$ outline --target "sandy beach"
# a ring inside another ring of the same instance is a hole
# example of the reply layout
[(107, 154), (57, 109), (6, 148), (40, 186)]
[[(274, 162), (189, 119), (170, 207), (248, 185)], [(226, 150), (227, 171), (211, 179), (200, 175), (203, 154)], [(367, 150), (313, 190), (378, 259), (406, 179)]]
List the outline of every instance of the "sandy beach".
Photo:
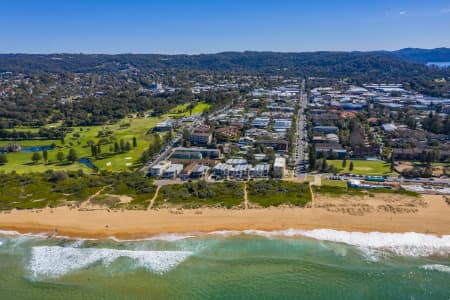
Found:
[(173, 208), (143, 211), (115, 211), (97, 208), (83, 209), (64, 207), (35, 210), (18, 210), (0, 213), (0, 230), (13, 230), (22, 233), (49, 233), (56, 232), (60, 236), (95, 238), (117, 237), (123, 239), (137, 239), (167, 233), (187, 233), (254, 229), (259, 230), (306, 229), (318, 229), (323, 228), (350, 231), (368, 232), (372, 231), (387, 232), (415, 232), (441, 235), (450, 233), (450, 207), (442, 196), (428, 195), (416, 198), (393, 195), (377, 195), (376, 198), (360, 198), (356, 197), (338, 198), (316, 197), (311, 208), (292, 208), (288, 207), (274, 208), (225, 209), (211, 208), (184, 210)]

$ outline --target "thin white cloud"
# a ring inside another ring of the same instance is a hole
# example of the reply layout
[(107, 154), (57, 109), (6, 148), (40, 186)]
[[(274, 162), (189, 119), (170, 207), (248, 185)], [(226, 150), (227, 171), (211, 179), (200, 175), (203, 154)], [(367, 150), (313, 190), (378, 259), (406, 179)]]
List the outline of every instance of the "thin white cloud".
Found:
[(447, 14), (450, 13), (450, 8), (443, 8), (442, 10), (441, 8), (441, 13)]
[(405, 15), (408, 13), (405, 11), (400, 11), (399, 14), (401, 15)]

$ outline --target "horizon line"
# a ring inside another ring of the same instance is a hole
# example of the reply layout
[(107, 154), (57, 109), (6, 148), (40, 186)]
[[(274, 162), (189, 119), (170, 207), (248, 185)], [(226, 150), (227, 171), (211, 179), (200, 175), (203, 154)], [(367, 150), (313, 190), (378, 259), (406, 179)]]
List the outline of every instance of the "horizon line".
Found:
[(389, 52), (394, 52), (407, 49), (426, 50), (450, 49), (450, 47), (443, 46), (441, 47), (428, 48), (412, 47), (406, 47), (398, 49), (392, 50), (378, 49), (380, 50), (323, 50), (289, 51), (263, 50), (227, 50), (215, 52), (182, 53), (184, 52), (174, 53), (150, 52), (118, 52), (114, 53), (100, 52), (0, 52), (0, 55), (108, 55), (112, 56), (117, 55), (153, 55), (176, 56), (189, 56), (210, 55), (228, 53), (244, 53), (248, 52), (261, 53), (284, 53), (286, 54), (293, 53), (362, 53)]

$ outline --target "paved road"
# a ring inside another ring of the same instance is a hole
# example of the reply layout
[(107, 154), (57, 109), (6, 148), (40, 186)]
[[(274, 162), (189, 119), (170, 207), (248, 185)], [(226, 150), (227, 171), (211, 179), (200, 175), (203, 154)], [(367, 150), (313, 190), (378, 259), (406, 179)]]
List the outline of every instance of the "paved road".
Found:
[(305, 90), (305, 80), (302, 80), (302, 86), (301, 91), (299, 97), (299, 107), (297, 119), (297, 131), (296, 148), (294, 160), (295, 162), (295, 176), (306, 176), (307, 170), (306, 164), (307, 162), (307, 139), (306, 120), (305, 109), (307, 105), (307, 96)]
[[(159, 162), (164, 160), (168, 158), (173, 151), (173, 147), (179, 143), (182, 139), (182, 135), (181, 130), (172, 140), (161, 152), (161, 153), (156, 156), (151, 160), (140, 170), (147, 174), (151, 168)], [(198, 127), (205, 123), (206, 119), (211, 118), (216, 115), (220, 114), (231, 107), (231, 105), (227, 105), (227, 106), (219, 110), (212, 113), (206, 118), (199, 115), (195, 116), (193, 121), (187, 129), (191, 133)]]

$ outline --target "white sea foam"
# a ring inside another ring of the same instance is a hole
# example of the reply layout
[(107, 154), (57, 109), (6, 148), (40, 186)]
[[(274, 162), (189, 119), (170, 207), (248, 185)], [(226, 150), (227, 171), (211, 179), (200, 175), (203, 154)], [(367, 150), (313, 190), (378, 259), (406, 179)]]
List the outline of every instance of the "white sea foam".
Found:
[(450, 273), (450, 266), (443, 265), (439, 264), (428, 264), (430, 265), (425, 265), (420, 268), (427, 270), (443, 272)]
[(0, 235), (7, 236), (21, 235), (20, 234), (20, 233), (16, 231), (0, 230)]
[(435, 235), (410, 232), (408, 233), (392, 233), (370, 232), (369, 233), (340, 231), (328, 229), (305, 230), (291, 229), (286, 230), (270, 231), (253, 230), (235, 231), (221, 231), (209, 233), (213, 235), (224, 236), (233, 236), (243, 234), (261, 236), (269, 238), (280, 237), (307, 237), (319, 240), (343, 243), (359, 247), (362, 249), (388, 250), (398, 255), (407, 256), (422, 256), (439, 255), (448, 256), (450, 253), (450, 235), (444, 235), (440, 237)]
[(450, 235), (446, 235), (439, 237), (434, 235), (414, 233), (391, 233), (369, 232), (370, 233), (340, 231), (324, 229), (319, 230), (303, 231), (301, 235), (317, 239), (335, 242), (339, 242), (364, 248), (389, 250), (399, 255), (408, 256), (428, 256), (436, 254), (441, 255), (446, 255), (450, 254)]
[(110, 264), (120, 257), (126, 257), (135, 260), (137, 266), (145, 268), (154, 273), (161, 274), (169, 271), (178, 265), (191, 255), (193, 252), (181, 251), (140, 251), (122, 250), (99, 248), (82, 248), (51, 246), (32, 247), (31, 259), (29, 268), (31, 273), (34, 277), (42, 276), (51, 277), (58, 277), (78, 269), (82, 269), (96, 263), (101, 263), (105, 265)]
[(200, 234), (190, 233), (185, 233), (187, 234), (182, 233), (178, 234), (174, 233), (168, 233), (166, 234), (162, 234), (146, 238), (136, 239), (128, 240), (130, 239), (121, 239), (114, 237), (115, 236), (108, 238), (110, 239), (119, 242), (125, 242), (144, 241), (166, 241), (170, 242), (175, 241), (192, 238), (198, 237), (199, 235)]

